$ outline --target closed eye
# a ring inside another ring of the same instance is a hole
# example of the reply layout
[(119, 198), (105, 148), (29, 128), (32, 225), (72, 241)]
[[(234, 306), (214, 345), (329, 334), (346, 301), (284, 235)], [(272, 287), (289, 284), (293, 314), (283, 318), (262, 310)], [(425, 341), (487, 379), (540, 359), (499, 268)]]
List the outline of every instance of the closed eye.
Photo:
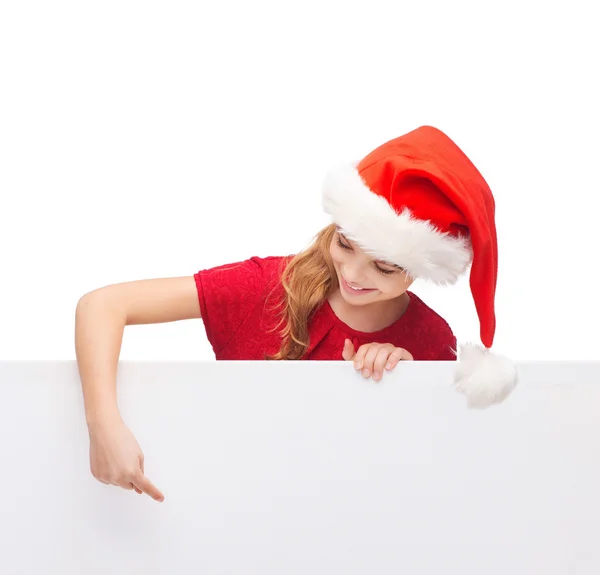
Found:
[[(381, 273), (385, 275), (391, 275), (397, 272), (398, 271), (403, 271), (399, 269), (395, 270), (386, 270), (382, 268), (375, 262), (374, 261), (374, 265), (377, 270)], [(338, 234), (337, 243), (342, 249), (349, 251), (352, 251), (352, 247), (343, 243)]]

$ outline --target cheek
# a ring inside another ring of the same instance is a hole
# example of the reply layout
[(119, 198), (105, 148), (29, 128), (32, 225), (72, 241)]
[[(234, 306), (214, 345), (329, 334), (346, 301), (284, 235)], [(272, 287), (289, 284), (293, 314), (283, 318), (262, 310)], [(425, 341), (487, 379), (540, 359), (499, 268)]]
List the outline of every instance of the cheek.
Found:
[(340, 264), (342, 257), (343, 259), (343, 254), (340, 255), (339, 250), (337, 247), (332, 244), (329, 251), (331, 259), (336, 267)]
[(383, 279), (378, 279), (376, 284), (381, 293), (386, 294), (393, 294), (396, 290), (397, 286), (396, 282), (390, 281), (385, 278), (381, 278)]
[(337, 264), (337, 256), (335, 250), (331, 245), (329, 249), (329, 254), (334, 264)]
[(402, 294), (407, 289), (407, 285), (404, 278), (399, 279), (398, 277), (393, 277), (392, 275), (393, 279), (388, 279), (384, 278), (379, 281), (380, 286), (379, 288), (382, 293), (395, 297)]

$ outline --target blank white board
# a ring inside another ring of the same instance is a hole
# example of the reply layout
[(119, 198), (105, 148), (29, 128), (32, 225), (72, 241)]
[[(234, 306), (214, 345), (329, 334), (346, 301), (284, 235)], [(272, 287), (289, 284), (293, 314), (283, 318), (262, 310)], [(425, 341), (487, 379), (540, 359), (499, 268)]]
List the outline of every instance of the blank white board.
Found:
[(348, 362), (121, 362), (118, 381), (120, 411), (144, 451), (146, 474), (166, 494), (164, 502), (95, 481), (89, 469), (89, 444), (76, 362), (0, 362), (0, 434), (1, 440), (0, 571), (3, 575), (234, 574), (456, 574), (473, 575), (540, 574), (600, 574), (600, 362), (543, 362), (518, 364), (520, 384), (503, 404), (484, 410), (469, 410), (452, 385), (453, 362), (405, 362), (378, 383), (361, 377)]

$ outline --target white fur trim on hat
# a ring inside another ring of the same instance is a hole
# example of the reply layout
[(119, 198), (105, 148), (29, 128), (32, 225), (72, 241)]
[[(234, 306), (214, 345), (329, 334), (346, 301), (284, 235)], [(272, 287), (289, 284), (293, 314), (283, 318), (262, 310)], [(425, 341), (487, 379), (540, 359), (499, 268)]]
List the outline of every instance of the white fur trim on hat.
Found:
[(514, 389), (518, 379), (516, 367), (510, 360), (500, 355), (493, 353), (487, 348), (476, 344), (467, 343), (460, 346), (460, 351), (455, 372), (455, 388), (466, 396), (468, 406), (474, 408), (484, 408), (503, 401)]
[(379, 196), (369, 189), (353, 165), (342, 167), (328, 174), (323, 185), (322, 204), (325, 212), (331, 215), (335, 223), (339, 225), (344, 236), (360, 245), (362, 249), (372, 257), (393, 263), (405, 269), (411, 277), (427, 279), (441, 285), (452, 284), (465, 272), (472, 260), (472, 250), (469, 238), (457, 238), (436, 228), (431, 222), (417, 219), (406, 208), (399, 215), (384, 197)]

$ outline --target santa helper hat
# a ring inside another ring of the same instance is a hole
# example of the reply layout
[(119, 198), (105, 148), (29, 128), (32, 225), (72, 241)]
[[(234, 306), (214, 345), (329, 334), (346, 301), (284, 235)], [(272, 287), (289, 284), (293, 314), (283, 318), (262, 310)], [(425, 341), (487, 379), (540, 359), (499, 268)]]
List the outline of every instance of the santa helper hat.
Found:
[(344, 235), (355, 242), (372, 257), (398, 264), (413, 277), (429, 280), (439, 285), (454, 284), (471, 264), (470, 285), (480, 323), (480, 334), (482, 345), (467, 343), (459, 346), (455, 382), (456, 388), (466, 395), (469, 407), (485, 407), (504, 400), (515, 387), (518, 378), (515, 366), (507, 359), (491, 352), (496, 325), (494, 303), (498, 265), (494, 198), (488, 185), (473, 163), (449, 137), (435, 127), (423, 126), (375, 149), (356, 165), (343, 167), (332, 172), (326, 177), (323, 190), (323, 207), (341, 229)]

